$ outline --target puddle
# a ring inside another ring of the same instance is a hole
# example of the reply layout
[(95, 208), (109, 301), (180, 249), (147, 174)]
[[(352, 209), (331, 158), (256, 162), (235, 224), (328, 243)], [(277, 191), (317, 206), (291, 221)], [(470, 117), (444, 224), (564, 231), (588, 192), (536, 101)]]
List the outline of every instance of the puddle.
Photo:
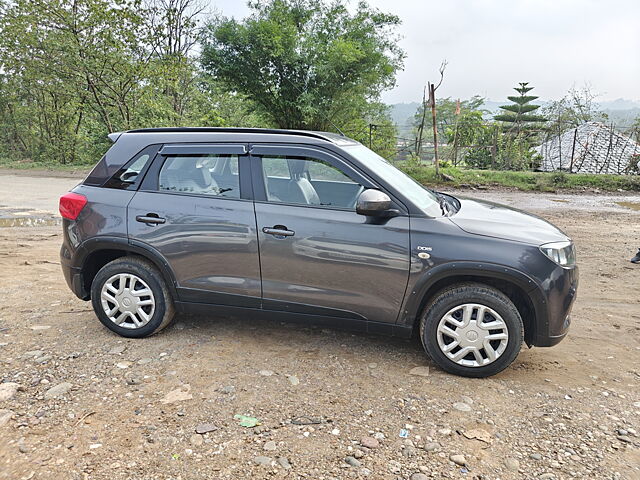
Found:
[(61, 225), (61, 219), (52, 217), (47, 218), (37, 217), (18, 217), (14, 218), (0, 218), (0, 228), (5, 227), (29, 227), (50, 226)]
[(640, 211), (640, 202), (620, 201), (622, 202), (615, 202), (617, 205), (634, 210), (639, 211)]

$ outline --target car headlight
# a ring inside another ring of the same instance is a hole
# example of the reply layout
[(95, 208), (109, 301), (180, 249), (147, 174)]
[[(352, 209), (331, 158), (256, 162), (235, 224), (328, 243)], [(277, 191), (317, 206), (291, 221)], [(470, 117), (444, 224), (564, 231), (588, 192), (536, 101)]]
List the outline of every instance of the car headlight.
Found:
[(556, 242), (544, 244), (539, 247), (541, 252), (554, 262), (561, 266), (566, 267), (574, 266), (576, 262), (576, 257), (574, 244), (570, 241), (563, 241), (561, 242)]

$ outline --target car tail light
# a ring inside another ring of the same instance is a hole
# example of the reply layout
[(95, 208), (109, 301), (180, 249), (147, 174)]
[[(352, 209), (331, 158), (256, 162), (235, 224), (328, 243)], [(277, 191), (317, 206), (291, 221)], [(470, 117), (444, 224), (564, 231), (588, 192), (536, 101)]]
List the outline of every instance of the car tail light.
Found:
[(76, 220), (82, 210), (87, 203), (87, 198), (83, 195), (71, 192), (61, 196), (59, 203), (59, 211), (62, 217), (72, 220)]

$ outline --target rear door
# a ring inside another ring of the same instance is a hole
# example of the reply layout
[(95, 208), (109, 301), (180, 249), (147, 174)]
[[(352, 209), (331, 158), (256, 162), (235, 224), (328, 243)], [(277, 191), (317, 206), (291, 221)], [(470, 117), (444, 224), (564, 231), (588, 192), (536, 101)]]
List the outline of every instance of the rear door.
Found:
[(336, 156), (326, 151), (307, 147), (254, 145), (252, 149), (252, 167), (263, 289), (263, 308), (388, 323), (395, 323), (403, 299), (408, 278), (410, 257), (409, 236), (409, 218), (406, 214), (384, 221), (372, 222), (370, 218), (357, 214), (355, 210), (356, 199), (363, 188), (378, 187), (374, 183)]
[(169, 264), (176, 278), (178, 295), (181, 301), (253, 307), (260, 307), (261, 287), (257, 237), (246, 144), (178, 144), (163, 146), (146, 175), (140, 189), (129, 204), (127, 221), (130, 241), (139, 243), (160, 253)]

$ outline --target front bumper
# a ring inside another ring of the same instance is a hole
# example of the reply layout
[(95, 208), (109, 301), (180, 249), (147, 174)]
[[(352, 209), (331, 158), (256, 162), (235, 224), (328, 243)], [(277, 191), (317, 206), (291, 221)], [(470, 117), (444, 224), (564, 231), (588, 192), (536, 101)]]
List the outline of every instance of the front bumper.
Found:
[(571, 323), (571, 312), (577, 293), (579, 276), (577, 267), (568, 268), (556, 267), (548, 279), (544, 281), (539, 292), (539, 301), (536, 310), (537, 321), (536, 334), (532, 343), (534, 346), (547, 347), (555, 345), (566, 337)]

